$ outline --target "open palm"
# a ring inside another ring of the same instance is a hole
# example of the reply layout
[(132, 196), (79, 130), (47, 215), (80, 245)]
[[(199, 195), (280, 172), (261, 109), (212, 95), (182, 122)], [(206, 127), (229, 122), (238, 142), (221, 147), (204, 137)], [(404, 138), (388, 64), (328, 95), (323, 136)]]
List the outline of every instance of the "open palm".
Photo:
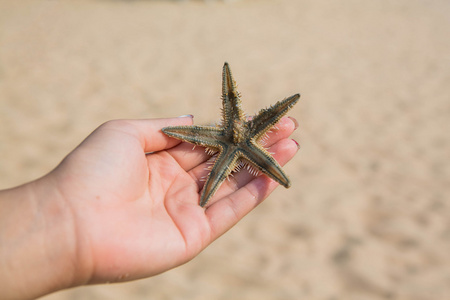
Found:
[[(193, 146), (165, 136), (160, 129), (165, 126), (188, 125), (193, 124), (190, 117), (152, 120), (112, 121), (104, 124), (95, 131), (78, 147), (49, 175), (55, 183), (59, 191), (73, 212), (73, 225), (80, 271), (83, 283), (130, 280), (154, 275), (189, 261), (214, 240), (229, 229), (253, 208), (269, 195), (278, 184), (265, 176), (254, 177), (246, 171), (241, 171), (224, 183), (205, 209), (199, 206), (199, 193), (203, 183), (201, 179), (207, 174), (207, 162), (210, 158), (200, 146), (192, 150)], [(276, 130), (269, 134), (267, 145), (281, 164), (286, 163), (297, 152), (297, 144), (286, 138), (294, 131), (295, 123), (288, 118), (282, 118)]]

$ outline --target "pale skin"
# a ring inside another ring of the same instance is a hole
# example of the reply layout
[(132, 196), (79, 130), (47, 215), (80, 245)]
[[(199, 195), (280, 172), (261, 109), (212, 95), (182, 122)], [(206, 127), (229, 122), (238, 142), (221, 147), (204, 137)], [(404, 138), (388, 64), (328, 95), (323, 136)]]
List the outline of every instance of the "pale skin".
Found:
[[(165, 136), (160, 129), (167, 126), (190, 125), (194, 122), (190, 116), (167, 119), (110, 121), (102, 125), (89, 136), (52, 171), (39, 179), (15, 188), (0, 191), (0, 299), (31, 299), (63, 289), (88, 284), (125, 281), (153, 276), (185, 263), (193, 258), (213, 241), (228, 230), (260, 203), (279, 185), (264, 174), (256, 177), (243, 170), (224, 183), (205, 209), (199, 206), (200, 189), (203, 183), (200, 179), (208, 173), (206, 161), (210, 158), (200, 146), (192, 150), (193, 145)], [(297, 126), (293, 118), (283, 118), (269, 136), (266, 146), (282, 166), (292, 158), (298, 149), (298, 143), (288, 138)]]

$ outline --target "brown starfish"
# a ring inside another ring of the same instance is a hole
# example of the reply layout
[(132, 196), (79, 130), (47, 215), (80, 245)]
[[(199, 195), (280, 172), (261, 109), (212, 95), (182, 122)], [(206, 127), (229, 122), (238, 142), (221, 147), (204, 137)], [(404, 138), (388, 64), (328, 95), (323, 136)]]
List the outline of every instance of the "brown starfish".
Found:
[(298, 100), (301, 95), (295, 94), (266, 109), (262, 109), (257, 115), (250, 119), (246, 117), (241, 107), (240, 95), (236, 89), (236, 84), (232, 76), (228, 63), (225, 62), (223, 69), (222, 101), (223, 105), (221, 126), (180, 126), (166, 127), (161, 130), (167, 135), (187, 142), (206, 147), (213, 152), (218, 152), (217, 156), (204, 185), (200, 201), (200, 206), (204, 207), (224, 180), (234, 171), (239, 170), (243, 165), (248, 163), (285, 187), (290, 188), (290, 182), (287, 176), (276, 161), (266, 149), (259, 143), (266, 134), (287, 112)]

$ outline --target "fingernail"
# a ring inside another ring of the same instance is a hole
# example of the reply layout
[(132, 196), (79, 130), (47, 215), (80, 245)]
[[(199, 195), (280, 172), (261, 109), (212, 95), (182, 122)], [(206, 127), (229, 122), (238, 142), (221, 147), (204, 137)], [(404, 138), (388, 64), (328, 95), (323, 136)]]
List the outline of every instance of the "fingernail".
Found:
[(300, 144), (294, 139), (291, 140), (296, 144), (296, 145), (299, 150), (300, 148)]
[(183, 118), (186, 117), (193, 118), (195, 117), (191, 114), (188, 114), (180, 116), (177, 118)]
[(298, 128), (299, 126), (299, 125), (296, 119), (292, 117), (289, 116), (288, 118), (289, 118), (293, 121), (295, 128), (294, 126), (294, 130)]

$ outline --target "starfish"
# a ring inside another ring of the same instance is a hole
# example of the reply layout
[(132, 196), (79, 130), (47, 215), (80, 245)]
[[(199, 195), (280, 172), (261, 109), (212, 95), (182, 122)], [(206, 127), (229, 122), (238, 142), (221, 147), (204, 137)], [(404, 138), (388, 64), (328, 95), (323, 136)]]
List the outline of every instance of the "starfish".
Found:
[(241, 107), (240, 95), (236, 88), (236, 84), (232, 76), (229, 65), (226, 61), (223, 67), (222, 84), (222, 123), (217, 126), (176, 126), (166, 127), (162, 129), (165, 134), (183, 141), (206, 147), (209, 154), (217, 153), (214, 163), (207, 177), (200, 199), (200, 206), (204, 207), (215, 193), (223, 181), (234, 171), (239, 171), (243, 165), (254, 167), (288, 189), (291, 185), (289, 179), (280, 166), (272, 156), (260, 143), (265, 138), (266, 134), (297, 102), (301, 95), (295, 94), (285, 99), (268, 108), (262, 110), (252, 118), (247, 118)]

